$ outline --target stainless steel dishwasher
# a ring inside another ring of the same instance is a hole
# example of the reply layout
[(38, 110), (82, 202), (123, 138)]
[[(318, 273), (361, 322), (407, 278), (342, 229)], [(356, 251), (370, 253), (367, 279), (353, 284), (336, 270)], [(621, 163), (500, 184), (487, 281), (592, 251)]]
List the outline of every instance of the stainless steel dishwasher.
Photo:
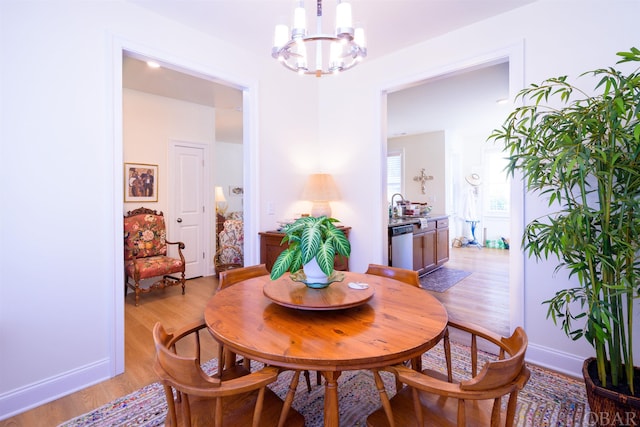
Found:
[(389, 226), (389, 236), (391, 244), (390, 262), (390, 266), (413, 270), (413, 225), (409, 224)]

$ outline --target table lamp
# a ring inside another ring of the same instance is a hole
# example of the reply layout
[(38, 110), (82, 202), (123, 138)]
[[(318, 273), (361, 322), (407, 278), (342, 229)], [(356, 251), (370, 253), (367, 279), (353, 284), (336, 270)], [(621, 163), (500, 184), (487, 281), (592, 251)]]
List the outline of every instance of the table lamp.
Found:
[(322, 216), (331, 217), (331, 208), (329, 202), (335, 200), (339, 200), (340, 196), (337, 187), (333, 178), (330, 174), (312, 174), (309, 177), (303, 191), (302, 198), (313, 202), (311, 212), (311, 216), (317, 217)]
[(215, 195), (214, 195), (216, 207), (216, 212), (224, 216), (228, 206), (224, 194), (223, 190), (221, 186), (216, 186), (215, 189)]

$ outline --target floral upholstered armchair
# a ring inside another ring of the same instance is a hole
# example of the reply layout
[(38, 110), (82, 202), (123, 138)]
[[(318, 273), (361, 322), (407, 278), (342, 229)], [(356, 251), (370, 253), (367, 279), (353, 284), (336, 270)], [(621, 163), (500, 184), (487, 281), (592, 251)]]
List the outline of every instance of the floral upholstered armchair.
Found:
[(215, 263), (216, 273), (230, 269), (244, 266), (244, 256), (243, 252), (244, 238), (244, 229), (242, 212), (231, 212), (225, 216), (223, 220), (217, 222), (222, 225), (222, 229), (218, 230), (217, 249), (214, 261)]
[[(157, 289), (161, 289), (170, 286), (182, 285), (182, 294), (185, 294), (185, 261), (182, 251), (186, 246), (181, 242), (170, 242), (166, 240), (166, 231), (163, 213), (141, 207), (127, 213), (124, 218), (124, 245), (125, 267), (125, 296), (128, 287), (135, 291), (135, 305), (139, 306), (139, 295)], [(177, 245), (179, 259), (167, 257), (167, 245)], [(140, 280), (156, 277), (163, 277), (147, 288), (140, 287)], [(180, 273), (180, 279), (168, 275)], [(133, 284), (128, 280), (133, 278)]]

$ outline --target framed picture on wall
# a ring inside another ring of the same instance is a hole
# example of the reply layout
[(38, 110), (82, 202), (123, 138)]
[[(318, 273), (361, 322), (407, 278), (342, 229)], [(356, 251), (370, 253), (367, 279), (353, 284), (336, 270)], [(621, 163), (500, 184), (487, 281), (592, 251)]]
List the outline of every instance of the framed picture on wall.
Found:
[(241, 186), (229, 186), (229, 196), (232, 197), (242, 197), (244, 193), (243, 187)]
[(124, 202), (158, 202), (158, 165), (135, 163), (125, 163), (125, 169)]

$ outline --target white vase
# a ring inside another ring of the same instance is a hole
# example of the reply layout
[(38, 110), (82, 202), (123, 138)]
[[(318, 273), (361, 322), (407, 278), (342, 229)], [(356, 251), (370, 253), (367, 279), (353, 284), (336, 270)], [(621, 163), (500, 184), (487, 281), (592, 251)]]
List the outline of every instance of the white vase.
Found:
[(310, 261), (303, 265), (303, 270), (305, 274), (306, 278), (306, 284), (311, 287), (315, 287), (312, 285), (327, 285), (328, 281), (328, 275), (323, 272), (320, 267), (315, 257)]

